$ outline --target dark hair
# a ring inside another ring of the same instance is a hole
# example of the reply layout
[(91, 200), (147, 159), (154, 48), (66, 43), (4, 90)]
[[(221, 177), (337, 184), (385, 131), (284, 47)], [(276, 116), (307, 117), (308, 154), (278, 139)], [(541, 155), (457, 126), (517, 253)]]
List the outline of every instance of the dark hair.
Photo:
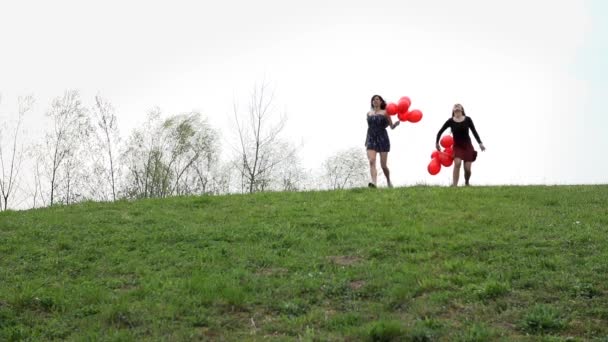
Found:
[(386, 110), (386, 103), (382, 96), (378, 95), (373, 95), (370, 102), (370, 107), (373, 108), (373, 101), (375, 97), (377, 97), (379, 98), (381, 102), (380, 109), (384, 110), (385, 108)]
[[(463, 106), (461, 105), (460, 105), (462, 109), (462, 112), (463, 116), (466, 116), (466, 114)], [(454, 110), (452, 110), (452, 117), (454, 117)]]

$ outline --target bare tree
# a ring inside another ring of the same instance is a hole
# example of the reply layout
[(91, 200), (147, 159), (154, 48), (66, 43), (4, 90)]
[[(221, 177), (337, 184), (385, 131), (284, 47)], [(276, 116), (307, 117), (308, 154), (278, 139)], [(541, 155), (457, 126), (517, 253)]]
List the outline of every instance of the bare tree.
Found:
[(303, 189), (308, 178), (306, 172), (302, 167), (298, 156), (294, 153), (286, 154), (282, 151), (290, 151), (298, 149), (290, 143), (286, 142), (283, 142), (276, 145), (275, 154), (285, 160), (277, 166), (273, 173), (272, 177), (276, 180), (270, 189), (281, 191), (298, 191)]
[(32, 208), (38, 208), (39, 199), (42, 206), (46, 201), (44, 197), (43, 187), (42, 182), (42, 172), (43, 172), (41, 164), (43, 164), (42, 157), (43, 155), (37, 151), (43, 150), (41, 146), (35, 146), (31, 153), (34, 160), (35, 159), (33, 179), (33, 190), (30, 189), (30, 193), (32, 200)]
[(97, 188), (92, 192), (90, 191), (91, 177), (91, 158), (89, 146), (87, 146), (88, 142), (85, 140), (80, 142), (69, 154), (60, 170), (62, 182), (57, 184), (57, 189), (58, 199), (63, 203), (68, 205), (74, 203), (84, 200), (97, 198)]
[(46, 133), (44, 154), (42, 159), (49, 184), (49, 205), (56, 204), (56, 198), (60, 192), (62, 202), (68, 204), (81, 196), (80, 190), (75, 186), (79, 186), (79, 178), (83, 173), (83, 151), (82, 147), (90, 133), (90, 125), (85, 109), (82, 105), (78, 90), (69, 90), (61, 97), (55, 98), (47, 115), (52, 121), (52, 126), (50, 131)]
[(210, 164), (217, 160), (214, 156), (217, 151), (217, 135), (204, 118), (197, 112), (172, 116), (165, 120), (160, 119), (160, 110), (150, 112), (147, 122), (142, 129), (136, 129), (128, 140), (123, 156), (123, 160), (128, 170), (128, 196), (137, 198), (154, 197), (162, 197), (198, 193), (202, 177), (204, 186), (203, 164), (207, 162), (209, 168), (214, 167)]
[(234, 170), (232, 163), (222, 163), (219, 159), (219, 151), (213, 149), (213, 153), (208, 153), (202, 158), (198, 158), (194, 164), (193, 163), (194, 177), (193, 183), (195, 186), (195, 193), (202, 194), (209, 194), (216, 195), (228, 193), (230, 192), (230, 186)]
[(346, 150), (340, 151), (328, 158), (323, 164), (324, 175), (323, 176), (327, 186), (331, 189), (341, 189), (355, 187), (361, 184), (364, 184), (367, 176), (367, 167), (368, 165), (363, 152), (360, 148), (351, 148)]
[(148, 113), (147, 120), (141, 128), (134, 130), (126, 143), (125, 150), (122, 154), (123, 163), (127, 169), (127, 187), (125, 190), (127, 197), (138, 198), (156, 197), (160, 193), (161, 181), (157, 178), (158, 173), (154, 170), (162, 169), (162, 165), (157, 165), (160, 161), (158, 157), (161, 149), (161, 145), (159, 133), (161, 124), (160, 119), (161, 114), (160, 109), (156, 108)]
[(216, 166), (211, 171), (211, 180), (210, 185), (206, 193), (215, 195), (226, 194), (233, 192), (234, 187), (233, 186), (234, 181), (238, 176), (237, 171), (234, 167), (232, 162), (224, 162), (218, 161)]
[(169, 190), (172, 195), (180, 195), (198, 193), (199, 189), (196, 185), (195, 181), (198, 176), (198, 172), (196, 166), (200, 165), (200, 161), (207, 164), (207, 168), (213, 168), (215, 164), (217, 149), (217, 134), (210, 126), (207, 121), (198, 112), (187, 113), (189, 114), (176, 115), (171, 117), (164, 122), (164, 127), (168, 135), (168, 140), (169, 156), (168, 165), (174, 177), (172, 184)]
[(211, 154), (206, 158), (199, 158), (193, 165), (194, 174), (194, 178), (193, 182), (198, 190), (201, 194), (212, 192), (213, 182), (213, 173), (214, 166), (217, 167), (217, 156)]
[(105, 200), (109, 197), (114, 201), (117, 199), (117, 178), (119, 177), (116, 159), (116, 155), (117, 145), (120, 139), (118, 130), (117, 121), (114, 108), (109, 101), (98, 95), (95, 98), (95, 105), (92, 112), (94, 123), (94, 137), (95, 143), (93, 148), (100, 151), (99, 155), (95, 153), (93, 165), (94, 170), (93, 175), (96, 175), (97, 181), (90, 182), (96, 189), (97, 194)]
[[(20, 175), (25, 149), (20, 137), (23, 134), (22, 129), (22, 125), (24, 117), (33, 107), (35, 101), (32, 95), (18, 98), (18, 113), (10, 143), (6, 146), (0, 140), (0, 165), (1, 169), (0, 188), (0, 193), (2, 197), (0, 204), (0, 210), (7, 210), (10, 197), (14, 194), (15, 190), (19, 187)], [(5, 150), (4, 146), (10, 147)], [(2, 135), (0, 130), (0, 137)]]
[(237, 155), (233, 164), (240, 172), (242, 190), (250, 193), (267, 190), (275, 179), (273, 174), (280, 165), (287, 162), (295, 157), (297, 149), (286, 144), (281, 140), (280, 135), (286, 124), (286, 115), (277, 115), (273, 107), (273, 94), (267, 91), (267, 85), (263, 84), (254, 88), (251, 95), (246, 118), (240, 118), (236, 102), (234, 106), (234, 117), (237, 130), (238, 140)]

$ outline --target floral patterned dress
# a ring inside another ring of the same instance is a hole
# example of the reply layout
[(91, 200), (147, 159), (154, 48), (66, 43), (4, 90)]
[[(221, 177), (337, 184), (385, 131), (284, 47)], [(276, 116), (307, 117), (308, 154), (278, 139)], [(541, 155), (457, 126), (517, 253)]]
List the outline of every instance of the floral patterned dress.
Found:
[(389, 124), (388, 120), (385, 115), (381, 114), (377, 114), (375, 115), (367, 115), (368, 128), (367, 133), (365, 145), (368, 150), (374, 150), (377, 152), (390, 152), (390, 141), (388, 135), (387, 128)]

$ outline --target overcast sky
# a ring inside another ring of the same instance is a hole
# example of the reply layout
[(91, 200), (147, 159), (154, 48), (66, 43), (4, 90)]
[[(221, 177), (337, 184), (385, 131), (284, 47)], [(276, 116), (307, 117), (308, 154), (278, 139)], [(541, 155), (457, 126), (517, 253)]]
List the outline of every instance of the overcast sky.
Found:
[(123, 137), (144, 120), (147, 112), (157, 105), (166, 115), (199, 110), (228, 138), (234, 100), (244, 106), (254, 85), (265, 79), (275, 90), (275, 106), (289, 116), (285, 136), (295, 143), (303, 143), (300, 154), (304, 168), (317, 169), (326, 158), (341, 149), (363, 146), (367, 127), (365, 117), (371, 96), (378, 93), (391, 102), (406, 94), (424, 115), (420, 123), (405, 123), (390, 133), (392, 148), (388, 159), (395, 185), (449, 184), (451, 169), (432, 177), (426, 171), (437, 131), (449, 116), (453, 103), (462, 103), (468, 115), (473, 119), (487, 149), (473, 166), (473, 184), (545, 184), (608, 183), (608, 139), (603, 129), (608, 125), (604, 100), (608, 99), (608, 3), (601, 0), (521, 0), (499, 1), (468, 0), (282, 1), (277, 0), (167, 1), (15, 1), (1, 0), (0, 13), (0, 118), (5, 122), (14, 116), (16, 96), (32, 93), (38, 102), (27, 124), (35, 131), (54, 97), (62, 95), (65, 89), (78, 89), (89, 104), (98, 92), (116, 107)]

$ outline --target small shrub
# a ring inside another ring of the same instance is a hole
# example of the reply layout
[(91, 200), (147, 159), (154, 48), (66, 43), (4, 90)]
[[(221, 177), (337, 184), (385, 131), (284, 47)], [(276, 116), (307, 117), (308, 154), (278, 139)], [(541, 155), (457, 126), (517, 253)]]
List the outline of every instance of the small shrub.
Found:
[(524, 331), (531, 333), (546, 333), (560, 331), (566, 326), (565, 321), (556, 309), (545, 305), (536, 305), (525, 314), (522, 324)]
[(597, 290), (592, 284), (588, 283), (577, 283), (573, 286), (572, 290), (572, 294), (574, 297), (585, 298), (590, 299), (599, 295), (600, 295), (600, 291)]
[(480, 287), (475, 290), (475, 293), (478, 298), (483, 301), (492, 300), (504, 295), (509, 292), (509, 287), (505, 284), (495, 281), (489, 281), (484, 284)]
[(404, 331), (400, 323), (395, 321), (379, 321), (374, 323), (370, 329), (369, 334), (370, 341), (379, 342), (384, 342), (397, 341), (401, 340), (404, 334)]
[(456, 341), (465, 342), (482, 342), (492, 340), (495, 334), (489, 328), (484, 325), (480, 324), (473, 324), (464, 331), (457, 335)]
[(422, 342), (433, 341), (437, 339), (438, 331), (442, 328), (442, 324), (438, 321), (434, 319), (424, 319), (417, 322), (412, 330), (409, 332), (407, 340), (415, 342)]

